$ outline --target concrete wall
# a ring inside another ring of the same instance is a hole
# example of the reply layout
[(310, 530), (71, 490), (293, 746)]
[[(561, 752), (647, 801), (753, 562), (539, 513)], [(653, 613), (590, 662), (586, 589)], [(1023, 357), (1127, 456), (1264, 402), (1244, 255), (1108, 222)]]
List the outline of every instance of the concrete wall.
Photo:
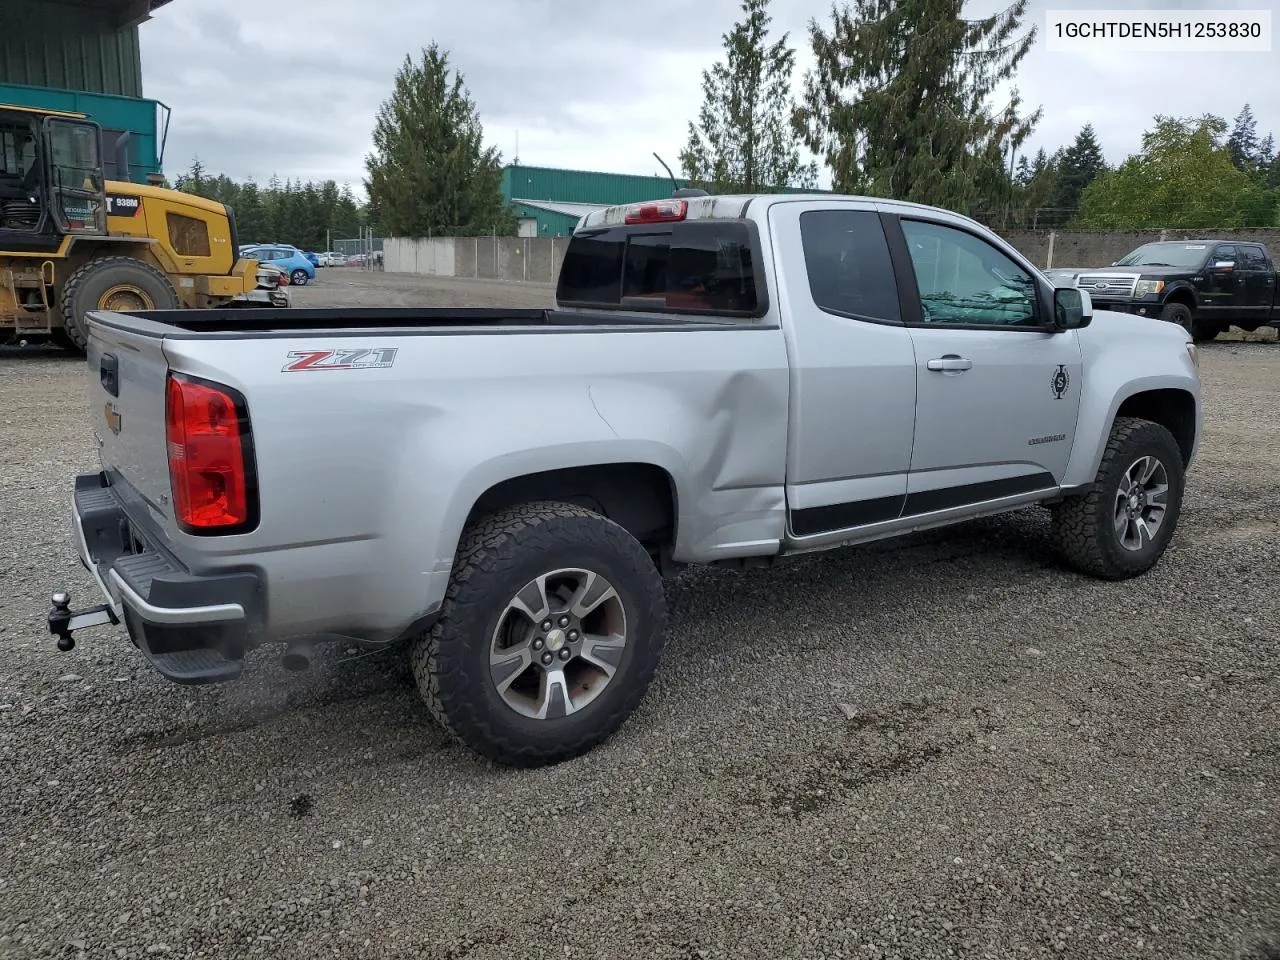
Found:
[(387, 238), (384, 242), (384, 270), (396, 272), (425, 274), (437, 276), (455, 276), (457, 257), (455, 249), (458, 241), (453, 238), (412, 239), (408, 238)]
[[(1260, 242), (1268, 246), (1274, 257), (1280, 257), (1280, 230), (1228, 230), (1211, 231), (1154, 230), (1095, 233), (1079, 233), (1040, 231), (1011, 232), (1005, 236), (1016, 248), (1040, 267), (1105, 267), (1142, 244), (1155, 241), (1203, 238)], [(1051, 238), (1052, 242), (1052, 263), (1049, 258)]]
[[(569, 240), (565, 238), (488, 237), (412, 239), (388, 238), (385, 242), (385, 267), (387, 271), (525, 282), (555, 283)], [(1225, 240), (1237, 239), (1265, 243), (1276, 257), (1280, 257), (1280, 230), (1163, 231), (1142, 231), (1095, 233), (1074, 233), (1043, 231), (1010, 232), (1005, 238), (1039, 267), (1104, 267), (1143, 243), (1164, 239), (1185, 239), (1204, 236)]]

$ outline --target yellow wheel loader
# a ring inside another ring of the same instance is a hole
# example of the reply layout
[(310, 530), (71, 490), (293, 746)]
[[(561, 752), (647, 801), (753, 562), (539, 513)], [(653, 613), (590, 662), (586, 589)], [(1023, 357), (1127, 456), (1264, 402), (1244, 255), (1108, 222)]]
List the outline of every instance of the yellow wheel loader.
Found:
[[(281, 288), (279, 271), (250, 258), (240, 258), (233, 211), (223, 204), (178, 191), (104, 178), (101, 127), (83, 115), (0, 104), (0, 342), (50, 340), (82, 353), (86, 342), (85, 314), (91, 310), (139, 310), (241, 306), (289, 306), (289, 291)], [(115, 145), (118, 171), (128, 171), (123, 136)]]

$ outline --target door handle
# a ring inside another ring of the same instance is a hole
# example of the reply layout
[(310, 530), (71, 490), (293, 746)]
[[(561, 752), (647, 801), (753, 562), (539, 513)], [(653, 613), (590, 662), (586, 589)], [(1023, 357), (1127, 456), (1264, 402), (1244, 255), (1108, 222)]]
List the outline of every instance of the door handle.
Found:
[(927, 361), (927, 368), (932, 371), (963, 371), (971, 369), (973, 361), (956, 355), (947, 355), (943, 357)]

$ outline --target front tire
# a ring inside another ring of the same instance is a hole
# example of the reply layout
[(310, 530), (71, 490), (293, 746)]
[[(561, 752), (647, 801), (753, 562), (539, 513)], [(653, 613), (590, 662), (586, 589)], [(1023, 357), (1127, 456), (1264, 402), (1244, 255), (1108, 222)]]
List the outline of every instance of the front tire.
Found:
[(1158, 423), (1123, 416), (1115, 422), (1093, 485), (1085, 495), (1071, 498), (1054, 508), (1052, 531), (1058, 551), (1069, 565), (1080, 571), (1104, 579), (1123, 580), (1145, 573), (1160, 560), (1177, 526), (1185, 483), (1182, 453), (1169, 430)]
[(1173, 302), (1165, 305), (1160, 314), (1160, 319), (1183, 327), (1192, 337), (1194, 342), (1201, 342), (1214, 339), (1221, 331), (1215, 326), (1197, 318), (1191, 308), (1183, 302)]
[(464, 533), (439, 620), (412, 645), (412, 664), (419, 689), (434, 717), (462, 743), (481, 756), (507, 766), (532, 767), (556, 763), (581, 755), (613, 734), (638, 706), (649, 686), (661, 655), (667, 608), (661, 580), (648, 552), (625, 529), (597, 513), (566, 503), (543, 502), (511, 506), (475, 521)]
[(75, 271), (62, 289), (60, 301), (64, 335), (54, 339), (83, 354), (87, 344), (86, 313), (92, 310), (136, 311), (141, 310), (176, 309), (180, 304), (178, 294), (166, 275), (154, 266), (132, 257), (110, 256), (89, 260)]

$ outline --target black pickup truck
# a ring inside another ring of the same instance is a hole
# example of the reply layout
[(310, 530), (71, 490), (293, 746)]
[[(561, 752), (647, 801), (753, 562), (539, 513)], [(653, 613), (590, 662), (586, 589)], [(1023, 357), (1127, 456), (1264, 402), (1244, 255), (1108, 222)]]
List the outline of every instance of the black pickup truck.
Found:
[(1210, 240), (1160, 241), (1144, 244), (1105, 269), (1055, 269), (1047, 272), (1060, 285), (1065, 281), (1088, 292), (1097, 308), (1156, 317), (1185, 326), (1196, 341), (1211, 340), (1232, 325), (1251, 332), (1263, 326), (1280, 327), (1280, 284), (1275, 263), (1266, 246), (1255, 242)]

